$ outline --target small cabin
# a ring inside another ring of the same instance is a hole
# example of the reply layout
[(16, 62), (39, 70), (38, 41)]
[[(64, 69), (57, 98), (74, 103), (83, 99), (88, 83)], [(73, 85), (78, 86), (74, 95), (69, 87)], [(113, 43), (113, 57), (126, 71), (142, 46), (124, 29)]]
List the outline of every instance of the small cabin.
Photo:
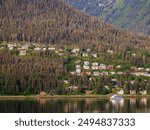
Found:
[(46, 96), (48, 94), (44, 91), (41, 91), (40, 94), (40, 96)]
[(86, 95), (92, 95), (93, 93), (93, 91), (91, 90), (87, 90), (85, 91)]

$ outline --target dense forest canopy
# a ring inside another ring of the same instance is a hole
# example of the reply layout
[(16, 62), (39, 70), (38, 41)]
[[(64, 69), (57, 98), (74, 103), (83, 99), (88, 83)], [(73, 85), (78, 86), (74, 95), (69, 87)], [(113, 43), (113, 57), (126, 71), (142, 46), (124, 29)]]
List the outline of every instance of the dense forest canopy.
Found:
[(58, 43), (86, 43), (86, 45), (92, 44), (91, 46), (95, 43), (101, 43), (122, 44), (120, 43), (127, 44), (137, 44), (137, 43), (141, 44), (149, 42), (149, 37), (136, 35), (119, 30), (110, 25), (107, 25), (104, 21), (100, 20), (99, 21), (96, 17), (92, 17), (85, 14), (68, 5), (62, 0), (0, 0), (0, 41), (25, 41), (37, 43)]

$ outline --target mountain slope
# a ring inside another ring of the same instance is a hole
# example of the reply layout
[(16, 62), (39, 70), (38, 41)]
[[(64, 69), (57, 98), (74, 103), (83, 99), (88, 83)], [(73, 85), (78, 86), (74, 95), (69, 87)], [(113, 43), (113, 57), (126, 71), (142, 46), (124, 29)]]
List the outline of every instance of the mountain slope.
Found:
[(100, 20), (95, 17), (91, 17), (85, 14), (66, 4), (60, 0), (37, 0), (33, 1), (29, 0), (0, 0), (0, 41), (24, 41), (38, 43), (52, 43), (56, 44), (63, 43), (82, 43), (86, 45), (91, 45), (93, 47), (94, 43), (115, 44), (138, 44), (149, 43), (149, 38), (144, 36), (140, 36), (122, 31), (111, 26)]
[(78, 11), (72, 7), (68, 5), (66, 5), (63, 1), (59, 0), (38, 0), (34, 1), (26, 0), (0, 0), (0, 35), (0, 40), (3, 41), (8, 41), (15, 40), (20, 41), (41, 42), (45, 43), (72, 42), (78, 42), (91, 41), (95, 42), (102, 39), (106, 34), (111, 35), (113, 31), (119, 32), (118, 30), (113, 28), (110, 26), (106, 25), (103, 21), (99, 21), (98, 19), (88, 16)]
[(94, 16), (99, 16), (100, 14), (104, 9), (105, 8), (112, 5), (115, 1), (116, 0), (65, 0), (66, 2), (72, 5), (77, 8), (77, 9), (82, 10), (87, 13)]
[(143, 32), (149, 34), (150, 34), (150, 14), (149, 16), (150, 8), (150, 0), (116, 0), (115, 5), (114, 3), (113, 7), (109, 7), (103, 11), (100, 15), (100, 17), (104, 18), (107, 22), (111, 23), (118, 26), (122, 28), (125, 28), (132, 31)]
[(105, 19), (105, 21), (112, 24), (122, 28), (127, 29), (131, 31), (140, 32), (148, 34), (150, 34), (150, 14), (149, 16), (150, 8), (150, 0), (64, 0), (69, 3), (78, 9), (83, 11), (91, 15), (92, 15)]

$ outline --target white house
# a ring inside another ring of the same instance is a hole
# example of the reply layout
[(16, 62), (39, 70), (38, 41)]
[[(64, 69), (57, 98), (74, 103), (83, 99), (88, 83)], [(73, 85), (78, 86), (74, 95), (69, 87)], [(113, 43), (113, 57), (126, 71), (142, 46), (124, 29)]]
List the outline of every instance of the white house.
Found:
[(136, 56), (135, 52), (134, 54), (133, 52), (132, 56)]
[(121, 72), (117, 72), (118, 75), (122, 75), (124, 73), (120, 71)]
[(14, 48), (15, 46), (16, 48), (16, 44), (8, 44), (7, 46), (8, 50), (13, 50)]
[(83, 69), (87, 70), (91, 68), (90, 67), (86, 65), (83, 65)]
[(84, 61), (84, 64), (85, 66), (89, 66), (90, 62), (88, 61)]
[(81, 67), (81, 65), (76, 65), (75, 67), (76, 69), (80, 69)]
[(146, 71), (149, 72), (150, 72), (150, 68), (146, 68)]
[(45, 46), (42, 50), (45, 51), (47, 50)]
[(100, 64), (99, 69), (104, 69), (104, 70), (108, 67), (104, 64)]
[(99, 54), (95, 53), (90, 55), (92, 55), (92, 57), (97, 58), (99, 56), (97, 55)]
[(78, 55), (78, 54), (80, 50), (79, 48), (76, 48), (74, 49), (70, 52), (74, 55)]
[(83, 58), (84, 57), (88, 57), (88, 53), (82, 53)]
[(49, 47), (48, 50), (51, 51), (55, 51), (56, 49), (57, 48)]
[(100, 72), (98, 71), (94, 71), (93, 74), (95, 76), (100, 76)]
[(112, 74), (110, 75), (115, 75), (115, 72), (113, 71), (108, 73)]
[(69, 73), (71, 74), (72, 75), (73, 75), (77, 72), (73, 71)]
[(99, 68), (99, 66), (91, 66), (91, 69), (94, 70), (98, 70)]
[(75, 91), (79, 88), (76, 86), (69, 86), (69, 88), (68, 86), (69, 90)]
[(23, 49), (28, 50), (30, 45), (26, 44), (20, 47)]
[(0, 47), (0, 50), (4, 49), (4, 47)]
[(145, 90), (141, 90), (139, 93), (143, 95), (146, 95), (147, 93), (147, 91)]
[(122, 95), (124, 94), (124, 90), (122, 89), (118, 91), (117, 94)]
[(75, 64), (77, 64), (81, 63), (81, 60), (77, 60), (76, 62), (75, 60)]
[(86, 51), (89, 53), (90, 51), (91, 53), (91, 49), (88, 48)]
[(137, 94), (136, 93), (136, 91), (134, 90), (130, 90), (130, 94), (133, 95)]
[(97, 62), (93, 62), (92, 65), (93, 66), (98, 66), (98, 63)]
[(40, 47), (36, 47), (35, 49), (34, 47), (34, 51), (40, 51), (42, 49)]
[(91, 73), (92, 72), (88, 71), (84, 73), (87, 75), (91, 75)]
[(81, 73), (81, 69), (79, 68), (77, 68), (76, 71), (77, 74), (80, 74)]
[(117, 69), (121, 69), (121, 65), (117, 65), (116, 68)]
[(20, 49), (19, 52), (20, 57), (21, 56), (25, 56), (27, 54), (27, 50), (24, 49)]
[(112, 50), (108, 50), (107, 53), (112, 54), (115, 52)]
[(99, 63), (96, 62), (92, 63), (91, 69), (94, 70), (98, 70), (99, 68), (98, 64)]
[(105, 71), (104, 71), (100, 74), (103, 75), (109, 75), (109, 73)]
[(68, 80), (63, 80), (64, 85), (65, 84), (68, 84), (69, 83)]

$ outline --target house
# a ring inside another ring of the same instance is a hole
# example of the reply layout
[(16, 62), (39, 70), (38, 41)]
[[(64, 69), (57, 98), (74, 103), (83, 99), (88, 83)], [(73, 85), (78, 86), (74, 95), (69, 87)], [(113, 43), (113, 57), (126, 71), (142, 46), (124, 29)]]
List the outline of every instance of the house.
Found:
[(137, 94), (136, 93), (136, 91), (134, 90), (130, 90), (130, 94), (133, 95)]
[(139, 93), (143, 95), (146, 95), (147, 93), (147, 91), (145, 90), (140, 90)]
[(92, 95), (93, 93), (93, 91), (91, 90), (87, 90), (85, 91), (86, 95)]
[(84, 57), (88, 57), (88, 53), (82, 53), (83, 58)]
[(104, 88), (108, 90), (109, 90), (109, 86), (105, 85)]
[(84, 64), (85, 66), (89, 66), (90, 62), (88, 61), (84, 61)]
[(98, 70), (99, 68), (99, 66), (91, 66), (91, 69), (94, 70)]
[(99, 63), (96, 62), (92, 63), (92, 66), (98, 66), (98, 64)]
[(83, 65), (83, 69), (87, 70), (91, 68), (90, 67), (86, 65)]
[(68, 80), (63, 80), (64, 85), (65, 84), (68, 84), (69, 83)]
[(110, 75), (114, 75), (117, 74), (113, 71), (108, 73), (112, 74)]
[(79, 88), (76, 86), (69, 86), (68, 89), (69, 87), (69, 91), (75, 91)]
[(121, 72), (117, 72), (118, 75), (122, 75), (124, 73), (120, 71)]
[(27, 50), (25, 49), (19, 49), (19, 55), (21, 56), (25, 56), (27, 54)]
[(55, 51), (56, 49), (57, 48), (49, 47), (48, 46), (48, 50), (51, 51)]
[(107, 52), (107, 53), (112, 54), (114, 53), (114, 51), (109, 49)]
[(100, 76), (100, 72), (98, 71), (94, 71), (93, 74), (95, 76)]
[(99, 63), (96, 62), (92, 63), (91, 69), (94, 70), (98, 70), (99, 68), (98, 64)]
[(150, 73), (149, 72), (145, 72), (147, 73), (144, 73), (144, 76), (150, 77)]
[(0, 50), (4, 49), (4, 47), (0, 47)]
[(134, 53), (131, 55), (135, 57), (137, 55)]
[(144, 69), (148, 72), (150, 72), (150, 68), (148, 68)]
[(91, 49), (88, 48), (86, 51), (89, 53), (90, 51), (91, 53)]
[(80, 74), (81, 73), (81, 69), (79, 68), (77, 68), (76, 71), (77, 74)]
[(88, 71), (84, 73), (87, 75), (91, 75), (91, 73), (92, 72)]
[(58, 53), (59, 56), (63, 56), (65, 54), (63, 53)]
[(114, 69), (114, 65), (109, 65), (108, 64), (107, 69), (112, 70), (110, 69)]
[(117, 65), (116, 68), (117, 69), (121, 69), (121, 65)]
[(41, 91), (40, 94), (40, 96), (46, 96), (48, 94), (44, 91)]
[(41, 50), (46, 51), (48, 49), (45, 47)]
[(104, 69), (104, 70), (108, 67), (104, 64), (100, 64), (99, 69)]
[(105, 71), (104, 71), (100, 74), (104, 76), (110, 75), (109, 74), (109, 73)]
[(75, 67), (76, 69), (80, 69), (81, 67), (81, 65), (76, 65)]
[(93, 57), (96, 58), (98, 57), (98, 54), (96, 53), (90, 55)]
[(23, 49), (28, 50), (30, 45), (26, 44), (20, 47)]
[(81, 60), (77, 60), (76, 62), (75, 60), (75, 64), (77, 64), (81, 63)]
[(77, 72), (73, 71), (69, 73), (72, 75), (76, 75), (74, 74)]
[(13, 50), (14, 48), (15, 46), (16, 48), (16, 44), (8, 44), (7, 46), (8, 50)]
[(40, 51), (42, 49), (40, 47), (36, 47), (35, 49), (34, 47), (34, 51)]
[(79, 53), (80, 49), (78, 48), (76, 48), (72, 50), (71, 53), (72, 54), (77, 56)]
[(64, 52), (64, 49), (63, 48), (59, 48), (58, 51), (60, 52)]
[(123, 95), (124, 94), (124, 90), (122, 89), (118, 91), (117, 94), (119, 95)]

